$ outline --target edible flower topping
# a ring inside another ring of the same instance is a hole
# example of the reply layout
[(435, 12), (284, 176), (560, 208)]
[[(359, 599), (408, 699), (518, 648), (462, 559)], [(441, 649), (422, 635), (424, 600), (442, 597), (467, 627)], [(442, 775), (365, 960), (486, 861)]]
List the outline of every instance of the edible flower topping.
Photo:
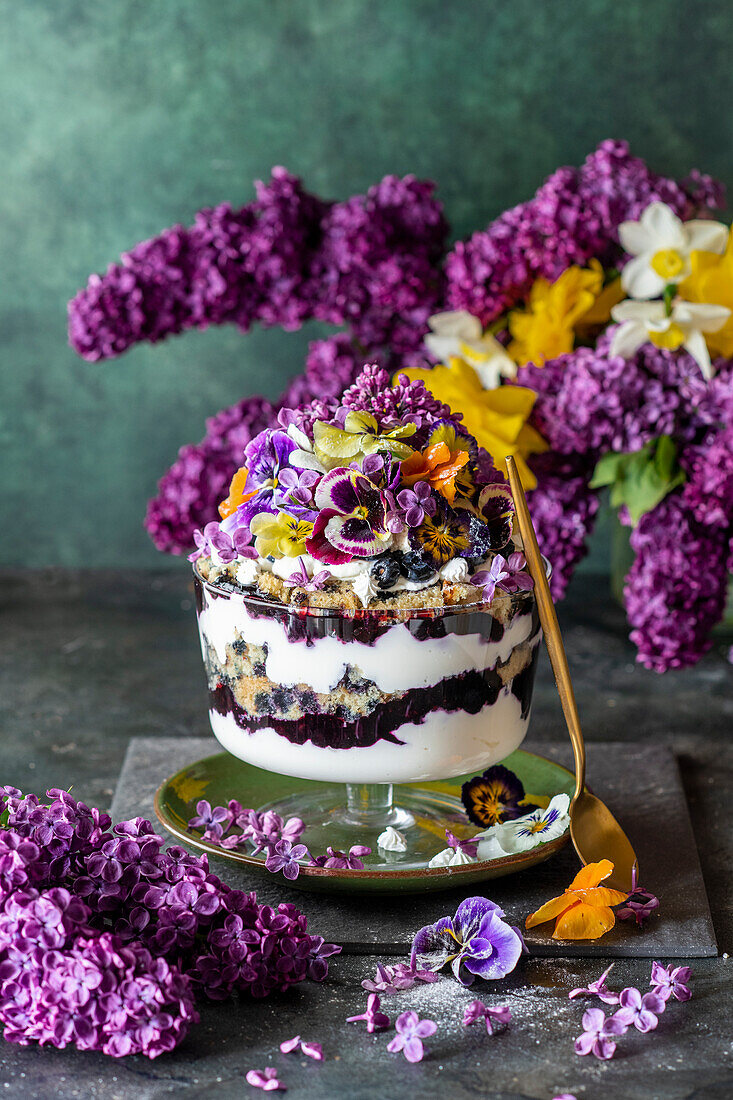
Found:
[(314, 574), (312, 578), (309, 577), (303, 558), (299, 557), (299, 567), (282, 582), (288, 587), (301, 587), (308, 591), (321, 590), (331, 575), (328, 570), (322, 570)]
[(388, 502), (385, 495), (370, 478), (357, 471), (341, 467), (333, 469), (321, 479), (315, 494), (315, 503), (321, 511), (308, 548), (314, 557), (329, 561), (321, 555), (320, 539), (316, 536), (322, 536), (330, 546), (343, 554), (367, 557), (376, 555), (392, 537), (387, 527)]
[(451, 451), (445, 442), (438, 442), (426, 448), (423, 452), (415, 452), (401, 464), (401, 476), (404, 483), (409, 486), (418, 481), (425, 481), (452, 504), (455, 499), (456, 489), (455, 480), (458, 473), (469, 461), (469, 454), (463, 450)]
[(552, 939), (597, 939), (615, 926), (615, 916), (611, 907), (626, 900), (626, 894), (608, 887), (600, 887), (599, 883), (608, 878), (614, 870), (614, 864), (605, 859), (596, 863), (588, 864), (580, 870), (564, 893), (546, 903), (526, 919), (526, 927), (531, 928), (556, 918)]
[(506, 560), (501, 554), (497, 554), (494, 558), (489, 569), (477, 572), (471, 579), (472, 584), (483, 589), (482, 600), (489, 603), (494, 597), (497, 588), (508, 593), (513, 593), (519, 590), (531, 590), (534, 586), (534, 581), (526, 571), (526, 561), (524, 555), (520, 552), (514, 552)]
[(441, 566), (454, 557), (466, 557), (471, 550), (471, 514), (464, 510), (454, 510), (443, 500), (439, 500), (434, 514), (426, 517), (418, 527), (409, 530), (409, 545), (416, 551), (420, 551), (424, 559), (437, 571)]
[(523, 940), (520, 932), (503, 921), (504, 913), (495, 903), (482, 897), (470, 897), (460, 904), (454, 917), (443, 917), (433, 925), (427, 925), (416, 934), (413, 942), (411, 963), (437, 972), (449, 962), (455, 977), (464, 985), (471, 985), (476, 976), (489, 980), (504, 977), (514, 969), (523, 951)]
[(250, 522), (250, 529), (255, 538), (255, 546), (259, 555), (264, 558), (271, 556), (276, 558), (301, 556), (306, 553), (306, 540), (313, 534), (313, 524), (283, 511), (274, 516), (263, 512), (254, 516)]
[(244, 454), (248, 475), (243, 488), (242, 502), (236, 509), (238, 519), (243, 523), (249, 523), (256, 514), (263, 511), (276, 512), (276, 492), (278, 488), (280, 471), (283, 467), (287, 466), (290, 454), (295, 450), (295, 443), (284, 431), (277, 429), (267, 429), (259, 434), (247, 444)]
[(248, 478), (248, 472), (247, 468), (243, 466), (237, 470), (231, 481), (228, 496), (218, 506), (219, 514), (223, 520), (235, 512), (237, 508), (252, 496), (256, 490), (249, 493), (245, 493), (245, 488)]
[(386, 430), (380, 429), (377, 419), (371, 413), (350, 411), (345, 418), (343, 428), (320, 421), (314, 423), (314, 454), (326, 470), (330, 470), (352, 460), (358, 460), (378, 450), (384, 450), (401, 459), (407, 458), (412, 452), (412, 447), (403, 441), (415, 434), (416, 428), (414, 423), (401, 424)]

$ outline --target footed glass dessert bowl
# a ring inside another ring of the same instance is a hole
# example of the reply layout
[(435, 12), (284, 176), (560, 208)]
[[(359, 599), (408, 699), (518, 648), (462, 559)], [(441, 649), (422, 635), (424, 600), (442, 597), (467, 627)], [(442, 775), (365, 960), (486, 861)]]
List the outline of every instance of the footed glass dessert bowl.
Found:
[[(461, 802), (442, 793), (402, 789), (398, 806), (393, 803), (393, 785), (430, 782), (478, 772), (504, 759), (520, 746), (526, 736), (541, 632), (533, 592), (496, 593), (490, 603), (474, 602), (436, 607), (326, 608), (285, 604), (220, 580), (210, 584), (194, 565), (198, 623), (208, 683), (210, 724), (218, 741), (231, 755), (268, 772), (346, 786), (301, 793), (260, 809), (274, 809), (284, 817), (299, 816), (307, 825), (302, 840), (312, 851), (366, 844), (390, 865), (423, 866), (445, 846), (445, 821), (460, 819)], [(405, 835), (405, 852), (379, 850), (378, 838), (389, 825)]]

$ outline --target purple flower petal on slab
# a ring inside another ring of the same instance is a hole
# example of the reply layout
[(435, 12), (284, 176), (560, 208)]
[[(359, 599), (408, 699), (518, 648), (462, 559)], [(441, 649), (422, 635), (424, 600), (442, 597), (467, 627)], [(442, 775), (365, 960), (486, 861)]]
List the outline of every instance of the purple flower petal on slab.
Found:
[(246, 1080), (251, 1086), (267, 1091), (286, 1091), (286, 1087), (280, 1083), (277, 1077), (277, 1070), (273, 1067), (267, 1067), (264, 1071), (254, 1070), (247, 1071)]
[(689, 966), (675, 967), (665, 967), (659, 962), (655, 961), (652, 965), (650, 983), (653, 988), (653, 992), (657, 994), (666, 1002), (671, 996), (682, 1002), (689, 1000), (692, 995), (687, 983), (688, 983), (692, 972)]
[(606, 979), (615, 964), (611, 964), (596, 981), (590, 983), (588, 987), (581, 987), (571, 990), (568, 995), (571, 1000), (581, 995), (596, 996), (605, 1003), (610, 1004), (619, 1004), (619, 995), (608, 989), (606, 985)]
[(401, 1014), (397, 1019), (395, 1026), (398, 1035), (388, 1044), (387, 1049), (390, 1053), (397, 1053), (402, 1052), (408, 1061), (414, 1063), (421, 1061), (424, 1055), (424, 1049), (422, 1040), (434, 1034), (438, 1027), (433, 1021), (426, 1019), (421, 1021), (416, 1011), (408, 1011)]

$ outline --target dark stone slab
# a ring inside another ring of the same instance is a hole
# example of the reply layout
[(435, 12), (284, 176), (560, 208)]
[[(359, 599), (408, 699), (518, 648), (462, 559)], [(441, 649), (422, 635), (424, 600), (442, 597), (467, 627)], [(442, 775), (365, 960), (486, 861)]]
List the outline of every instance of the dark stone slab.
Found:
[[(634, 925), (621, 922), (599, 942), (556, 943), (551, 938), (551, 925), (526, 933), (532, 953), (543, 956), (666, 957), (710, 956), (718, 953), (696, 847), (674, 756), (667, 747), (611, 743), (588, 745), (588, 775), (594, 790), (605, 800), (628, 831), (639, 857), (643, 881), (660, 897), (660, 913), (641, 930)], [(290, 899), (308, 914), (311, 924), (320, 934), (341, 944), (350, 953), (406, 954), (416, 929), (455, 909), (467, 891), (450, 890), (439, 894), (405, 895), (401, 897), (326, 895), (286, 889), (283, 877), (257, 873), (225, 860), (213, 860), (216, 871), (231, 884), (247, 890), (256, 889), (261, 899), (271, 903)], [(125, 760), (112, 807), (115, 819), (152, 815), (154, 790), (171, 772), (218, 750), (214, 739), (133, 738)], [(552, 896), (562, 893), (578, 869), (577, 857), (569, 844), (557, 857), (522, 873), (486, 883), (485, 890), (518, 923)], [(544, 743), (539, 751), (570, 766), (570, 746)]]

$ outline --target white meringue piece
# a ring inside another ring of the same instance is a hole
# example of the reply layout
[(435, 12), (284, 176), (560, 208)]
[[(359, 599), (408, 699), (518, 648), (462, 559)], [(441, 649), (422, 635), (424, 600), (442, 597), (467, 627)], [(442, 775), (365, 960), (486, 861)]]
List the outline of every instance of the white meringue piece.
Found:
[(407, 848), (406, 840), (403, 834), (393, 827), (389, 826), (379, 835), (377, 842), (379, 848), (389, 852), (405, 852)]

